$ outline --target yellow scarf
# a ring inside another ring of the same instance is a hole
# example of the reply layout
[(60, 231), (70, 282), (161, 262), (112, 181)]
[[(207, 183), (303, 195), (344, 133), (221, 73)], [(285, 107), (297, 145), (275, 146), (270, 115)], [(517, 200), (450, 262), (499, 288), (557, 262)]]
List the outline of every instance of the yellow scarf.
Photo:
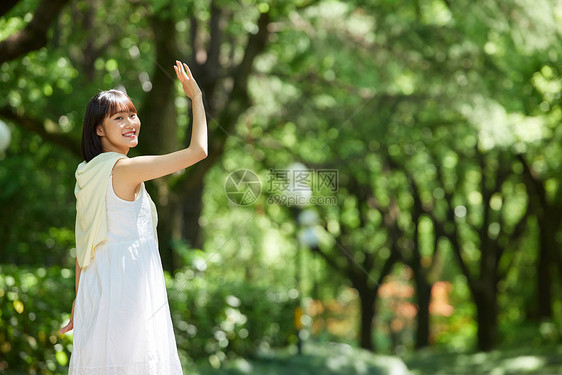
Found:
[[(115, 152), (105, 152), (100, 154), (88, 162), (83, 162), (79, 164), (75, 174), (76, 179), (75, 194), (77, 200), (76, 207), (77, 213), (75, 230), (77, 259), (80, 267), (85, 267), (90, 263), (90, 259), (94, 257), (95, 248), (103, 243), (107, 237), (106, 194), (111, 173), (114, 166), (117, 161), (128, 156)], [(151, 207), (154, 229), (156, 235), (157, 215), (155, 205), (149, 197)]]

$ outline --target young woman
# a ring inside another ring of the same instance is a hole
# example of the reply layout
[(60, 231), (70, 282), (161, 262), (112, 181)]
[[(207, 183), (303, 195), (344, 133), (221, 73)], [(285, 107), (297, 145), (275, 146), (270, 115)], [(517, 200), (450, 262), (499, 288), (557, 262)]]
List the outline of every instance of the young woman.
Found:
[(79, 375), (148, 374), (169, 375), (182, 375), (170, 314), (156, 235), (156, 209), (144, 186), (145, 181), (170, 174), (193, 165), (207, 156), (207, 126), (201, 92), (187, 65), (176, 61), (174, 68), (186, 95), (192, 100), (193, 116), (192, 140), (188, 148), (165, 155), (127, 158), (128, 150), (137, 145), (141, 124), (134, 106), (128, 96), (117, 90), (102, 91), (87, 104), (82, 137), (82, 154), (84, 161), (77, 168), (75, 194), (77, 198), (76, 239), (76, 297), (73, 303), (70, 322), (58, 332), (62, 334), (74, 329), (73, 344), (69, 373)]

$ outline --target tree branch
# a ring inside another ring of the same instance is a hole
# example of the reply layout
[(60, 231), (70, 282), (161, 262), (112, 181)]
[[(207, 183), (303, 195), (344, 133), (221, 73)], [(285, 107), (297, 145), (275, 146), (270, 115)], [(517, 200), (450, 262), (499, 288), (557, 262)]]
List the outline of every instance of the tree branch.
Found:
[(196, 57), (197, 53), (197, 40), (199, 29), (198, 21), (196, 17), (192, 14), (190, 17), (190, 36), (189, 34), (193, 57), (191, 61), (190, 62), (193, 66), (198, 65)]
[(20, 2), (20, 0), (2, 0), (2, 2), (0, 2), (0, 16), (2, 16), (12, 9), (16, 4)]
[(398, 260), (399, 256), (397, 251), (392, 251), (390, 256), (387, 259), (383, 265), (381, 272), (377, 281), (377, 288), (381, 286), (384, 279), (391, 271), (394, 265)]
[[(528, 203), (523, 216), (515, 226), (511, 235), (508, 240), (507, 244), (504, 246), (500, 246), (498, 251), (496, 255), (496, 264), (499, 269), (499, 263), (502, 256), (506, 249), (514, 248), (516, 243), (522, 238), (526, 231), (527, 226), (531, 211), (529, 201)], [(499, 279), (505, 279), (509, 271), (514, 263), (515, 256), (514, 255), (510, 261), (502, 271), (498, 270)]]
[(47, 32), (52, 22), (58, 16), (63, 6), (70, 0), (42, 0), (35, 12), (32, 20), (24, 29), (9, 36), (0, 43), (0, 63), (12, 60), (31, 51), (39, 49), (47, 44)]
[(243, 58), (236, 70), (235, 79), (231, 93), (231, 97), (237, 94), (245, 94), (247, 97), (247, 84), (255, 59), (265, 48), (269, 34), (267, 27), (269, 20), (269, 13), (261, 13), (259, 18), (257, 21), (258, 31), (254, 34), (250, 34), (248, 40)]
[(328, 256), (325, 252), (318, 247), (315, 247), (311, 249), (313, 253), (317, 253), (318, 254), (325, 260), (327, 264), (333, 268), (334, 270), (339, 272), (343, 274), (345, 273), (345, 270), (344, 270), (335, 262), (333, 257)]
[(543, 212), (545, 212), (548, 205), (546, 198), (546, 190), (544, 185), (541, 179), (528, 163), (525, 158), (523, 154), (517, 154), (517, 159), (522, 163), (523, 167), (523, 173), (527, 181), (528, 181), (527, 186), (535, 192), (536, 196), (539, 200)]
[(209, 64), (209, 68), (215, 68), (214, 72), (207, 72), (209, 73), (213, 73), (217, 78), (220, 65), (219, 57), (220, 55), (220, 48), (222, 40), (222, 31), (221, 24), (222, 13), (221, 9), (215, 4), (214, 0), (211, 5), (210, 28), (210, 39), (208, 49), (208, 54), (206, 63)]
[[(222, 66), (220, 62), (220, 49), (223, 37), (223, 31), (221, 27), (221, 22), (223, 18), (223, 10), (215, 4), (215, 0), (211, 2), (211, 14), (209, 22), (210, 36), (206, 50), (201, 46), (193, 45), (197, 50), (196, 55), (203, 54), (207, 55), (204, 62), (196, 60), (195, 69), (194, 71), (206, 98), (214, 98), (216, 89), (218, 85), (222, 70)], [(198, 28), (197, 21), (192, 19), (192, 41), (197, 44), (198, 36)], [(212, 114), (216, 113), (216, 105), (206, 109)]]
[(235, 72), (233, 86), (229, 94), (230, 100), (226, 108), (222, 110), (217, 120), (211, 119), (210, 125), (217, 124), (209, 136), (210, 144), (210, 148), (209, 157), (203, 162), (199, 168), (192, 168), (179, 178), (175, 190), (181, 195), (189, 194), (188, 187), (192, 182), (189, 181), (193, 179), (193, 171), (197, 170), (200, 175), (204, 175), (204, 172), (212, 166), (221, 157), (227, 139), (233, 131), (236, 124), (241, 114), (245, 112), (250, 103), (250, 100), (247, 89), (249, 77), (256, 57), (265, 50), (269, 34), (267, 27), (269, 20), (269, 13), (261, 13), (258, 22), (258, 32), (249, 36), (243, 59), (237, 67)]
[[(444, 188), (445, 192), (445, 201), (448, 207), (446, 215), (446, 219), (453, 225), (453, 233), (447, 233), (443, 224), (437, 220), (433, 213), (425, 211), (432, 217), (437, 236), (438, 233), (446, 238), (448, 238), (450, 242), (462, 272), (467, 279), (470, 288), (473, 288), (474, 284), (472, 275), (462, 255), (462, 247), (459, 240), (459, 236), (460, 236), (457, 224), (454, 217), (454, 209), (452, 201), (452, 192), (447, 192)], [(437, 180), (441, 183), (441, 186), (445, 187), (442, 171), (439, 163), (435, 163), (436, 167)]]
[(64, 133), (51, 132), (46, 129), (43, 121), (24, 114), (16, 112), (14, 109), (8, 106), (0, 107), (0, 116), (12, 122), (25, 129), (41, 136), (45, 140), (61, 146), (80, 158), (81, 158), (80, 141), (76, 139), (68, 134)]

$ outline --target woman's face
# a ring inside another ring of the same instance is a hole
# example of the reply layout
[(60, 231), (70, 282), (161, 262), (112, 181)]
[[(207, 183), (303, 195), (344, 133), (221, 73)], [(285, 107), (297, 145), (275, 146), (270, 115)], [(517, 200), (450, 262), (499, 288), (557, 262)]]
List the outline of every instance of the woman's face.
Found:
[(104, 152), (111, 151), (118, 152), (126, 155), (130, 148), (135, 147), (138, 143), (138, 139), (141, 123), (136, 112), (122, 111), (105, 118), (103, 124), (97, 127), (97, 134), (100, 136)]

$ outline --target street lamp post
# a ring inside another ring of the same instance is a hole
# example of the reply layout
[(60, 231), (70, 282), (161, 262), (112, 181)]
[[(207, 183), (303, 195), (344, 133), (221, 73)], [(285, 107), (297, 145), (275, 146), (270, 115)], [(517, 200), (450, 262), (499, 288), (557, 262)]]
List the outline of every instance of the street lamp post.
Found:
[[(318, 218), (316, 211), (310, 209), (301, 212), (301, 218), (300, 223), (304, 228), (299, 235), (299, 242), (306, 248), (310, 249), (313, 255), (312, 261), (315, 258), (317, 250), (319, 246), (319, 240), (318, 236), (314, 227), (316, 225)], [(313, 265), (309, 267), (313, 280), (313, 284), (312, 299), (318, 299), (318, 288), (316, 274), (315, 276), (316, 267)]]
[(296, 306), (294, 314), (295, 326), (297, 337), (297, 346), (298, 354), (302, 354), (303, 338), (303, 324), (302, 319), (304, 314), (302, 306), (302, 297), (303, 293), (301, 273), (301, 249), (307, 247), (314, 251), (318, 246), (318, 238), (314, 230), (314, 227), (318, 220), (318, 215), (314, 209), (302, 209), (307, 206), (312, 195), (311, 182), (309, 178), (311, 171), (304, 165), (300, 163), (294, 163), (289, 168), (289, 189), (290, 197), (294, 203), (290, 207), (296, 227), (297, 236), (295, 258), (295, 277), (297, 293), (297, 297)]
[(302, 320), (303, 313), (302, 304), (301, 272), (300, 251), (301, 243), (298, 236), (300, 232), (300, 219), (303, 206), (310, 197), (312, 193), (310, 186), (302, 181), (298, 178), (300, 173), (305, 173), (308, 169), (303, 163), (293, 163), (289, 168), (289, 199), (294, 203), (289, 206), (295, 223), (296, 232), (295, 271), (295, 280), (297, 293), (296, 306), (294, 312), (294, 321), (297, 340), (297, 351), (300, 356), (302, 353), (302, 339), (301, 331), (303, 327)]
[(317, 221), (317, 216), (316, 211), (309, 209), (302, 210), (300, 207), (294, 211), (297, 216), (296, 222), (299, 228), (297, 244), (296, 265), (296, 277), (298, 289), (298, 304), (295, 310), (295, 327), (297, 331), (297, 344), (298, 354), (302, 354), (303, 336), (302, 330), (303, 326), (302, 318), (304, 314), (302, 307), (302, 295), (303, 293), (301, 271), (301, 255), (302, 249), (307, 247), (313, 250), (318, 246), (318, 239), (313, 226)]

